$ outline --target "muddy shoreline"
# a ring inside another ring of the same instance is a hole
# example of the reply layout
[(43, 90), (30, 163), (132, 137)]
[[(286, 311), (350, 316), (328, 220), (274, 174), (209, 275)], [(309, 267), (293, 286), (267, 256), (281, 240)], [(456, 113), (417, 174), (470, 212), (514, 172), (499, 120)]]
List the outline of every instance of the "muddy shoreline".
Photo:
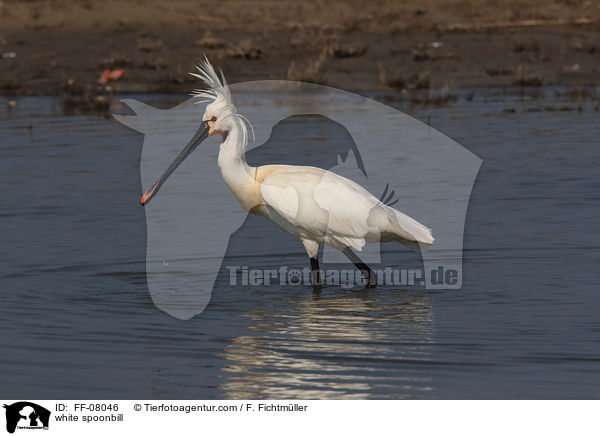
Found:
[(74, 104), (105, 105), (115, 93), (189, 93), (198, 82), (187, 74), (204, 53), (224, 71), (230, 82), (270, 79), (302, 80), (354, 91), (366, 90), (416, 95), (424, 90), (436, 90), (436, 96), (461, 87), (504, 86), (535, 87), (553, 85), (580, 87), (600, 84), (600, 4), (588, 1), (515, 1), (499, 4), (477, 1), (380, 2), (376, 5), (348, 0), (340, 3), (281, 1), (224, 1), (214, 8), (214, 3), (183, 1), (161, 2), (75, 0), (71, 1), (5, 1), (0, 3), (0, 94), (7, 96), (32, 95), (61, 95)]

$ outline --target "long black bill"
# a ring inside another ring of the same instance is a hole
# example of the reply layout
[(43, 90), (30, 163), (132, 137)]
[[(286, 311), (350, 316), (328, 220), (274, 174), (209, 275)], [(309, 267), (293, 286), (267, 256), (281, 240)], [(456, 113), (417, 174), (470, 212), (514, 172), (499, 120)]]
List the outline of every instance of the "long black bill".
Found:
[(203, 121), (192, 139), (163, 173), (152, 186), (152, 187), (145, 192), (141, 198), (140, 203), (143, 207), (154, 197), (160, 188), (168, 178), (188, 156), (188, 155), (192, 153), (199, 144), (209, 136), (209, 130), (210, 128), (207, 121)]

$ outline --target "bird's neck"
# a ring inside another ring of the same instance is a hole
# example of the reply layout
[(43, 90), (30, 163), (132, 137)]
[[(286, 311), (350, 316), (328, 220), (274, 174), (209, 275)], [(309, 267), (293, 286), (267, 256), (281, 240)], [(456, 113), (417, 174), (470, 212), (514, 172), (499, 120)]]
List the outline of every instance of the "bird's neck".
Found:
[(227, 137), (221, 145), (218, 160), (218, 164), (223, 178), (226, 183), (246, 210), (250, 210), (253, 207), (252, 192), (256, 190), (256, 168), (251, 167), (247, 164), (245, 154), (246, 150), (245, 131), (242, 124), (242, 120), (235, 116), (233, 126), (228, 133)]
[(218, 158), (218, 164), (224, 177), (234, 177), (240, 173), (245, 173), (249, 167), (246, 161), (245, 155), (246, 149), (245, 130), (241, 120), (234, 115), (232, 126), (227, 134), (226, 138), (220, 146), (220, 150)]

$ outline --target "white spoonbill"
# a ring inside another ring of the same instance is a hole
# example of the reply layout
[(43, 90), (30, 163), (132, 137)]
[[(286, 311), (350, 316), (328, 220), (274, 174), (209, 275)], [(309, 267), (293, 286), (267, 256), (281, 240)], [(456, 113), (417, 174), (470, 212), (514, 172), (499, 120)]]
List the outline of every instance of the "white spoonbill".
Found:
[(370, 285), (376, 285), (376, 275), (352, 250), (361, 251), (366, 242), (398, 241), (412, 248), (431, 245), (434, 241), (430, 229), (408, 216), (390, 207), (353, 181), (321, 168), (307, 166), (279, 165), (249, 166), (245, 157), (248, 135), (244, 117), (237, 113), (224, 77), (220, 78), (206, 58), (197, 68), (199, 73), (191, 73), (205, 82), (209, 89), (196, 91), (193, 95), (204, 99), (208, 103), (199, 128), (191, 140), (150, 189), (143, 194), (140, 202), (143, 207), (153, 198), (166, 180), (195, 148), (206, 138), (213, 135), (222, 135), (222, 140), (218, 157), (218, 165), (224, 180), (246, 212), (263, 216), (302, 242), (309, 256), (313, 275), (313, 286), (318, 289), (321, 282), (319, 272), (318, 255), (320, 244), (326, 244), (343, 252), (361, 271)]

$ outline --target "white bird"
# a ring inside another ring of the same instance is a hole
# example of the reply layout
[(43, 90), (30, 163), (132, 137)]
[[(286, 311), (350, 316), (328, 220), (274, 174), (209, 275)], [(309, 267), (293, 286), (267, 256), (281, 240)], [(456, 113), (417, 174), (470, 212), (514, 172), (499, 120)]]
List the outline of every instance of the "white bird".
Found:
[(207, 105), (199, 128), (192, 139), (150, 189), (143, 194), (140, 202), (143, 207), (154, 197), (164, 182), (196, 147), (206, 138), (213, 135), (222, 135), (222, 140), (218, 157), (218, 164), (223, 178), (245, 211), (265, 217), (282, 229), (300, 240), (308, 253), (313, 273), (313, 285), (317, 290), (321, 284), (318, 257), (320, 244), (326, 244), (343, 252), (361, 271), (370, 285), (376, 285), (376, 275), (351, 249), (361, 251), (366, 242), (398, 241), (412, 248), (429, 246), (434, 240), (430, 229), (408, 216), (392, 208), (383, 201), (378, 199), (358, 184), (337, 174), (320, 168), (308, 166), (279, 165), (249, 166), (245, 157), (248, 135), (245, 117), (237, 113), (228, 87), (222, 72), (220, 78), (206, 58), (197, 68), (199, 73), (190, 73), (205, 82), (209, 89), (195, 91), (193, 96), (203, 98)]

